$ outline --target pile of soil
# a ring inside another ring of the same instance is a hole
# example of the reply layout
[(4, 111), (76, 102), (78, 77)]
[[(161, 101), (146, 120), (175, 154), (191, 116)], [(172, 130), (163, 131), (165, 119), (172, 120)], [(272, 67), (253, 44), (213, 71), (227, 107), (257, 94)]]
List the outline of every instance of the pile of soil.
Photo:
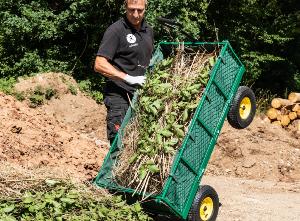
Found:
[[(36, 108), (30, 108), (27, 101), (19, 102), (13, 97), (0, 93), (0, 167), (9, 165), (13, 167), (23, 167), (30, 171), (60, 171), (63, 175), (82, 180), (93, 179), (98, 172), (109, 147), (106, 137), (106, 110), (104, 105), (98, 104), (90, 98), (78, 91), (76, 95), (71, 94), (68, 89), (70, 82), (75, 85), (75, 81), (68, 75), (54, 73), (47, 73), (31, 78), (22, 80), (15, 86), (18, 91), (30, 91), (38, 85), (49, 86), (57, 90), (57, 95), (43, 105)], [(253, 122), (248, 128), (241, 130), (233, 129), (226, 121), (221, 133), (205, 174), (217, 176), (221, 175), (251, 179), (295, 182), (300, 181), (300, 141), (299, 136), (293, 132), (272, 125), (261, 117), (256, 117)], [(5, 178), (0, 176), (1, 180)]]
[(217, 176), (222, 175), (260, 180), (282, 181), (287, 182), (300, 181), (300, 136), (295, 130), (291, 129), (287, 130), (278, 126), (272, 124), (262, 115), (254, 118), (254, 120), (248, 128), (240, 130), (232, 128), (226, 121), (223, 127), (219, 138), (209, 163), (206, 173)]
[(20, 165), (29, 170), (39, 170), (43, 168), (48, 168), (50, 172), (54, 170), (61, 171), (62, 176), (70, 176), (74, 178), (82, 180), (91, 179), (96, 176), (108, 148), (108, 144), (106, 138), (105, 126), (106, 110), (104, 106), (98, 104), (93, 100), (83, 94), (78, 90), (76, 95), (71, 94), (68, 90), (70, 83), (75, 84), (75, 81), (68, 75), (52, 73), (46, 73), (25, 80), (21, 80), (16, 86), (16, 90), (27, 92), (34, 89), (38, 85), (44, 87), (50, 87), (56, 90), (56, 96), (43, 105), (36, 108), (30, 108), (27, 101), (19, 102), (13, 97), (0, 93), (0, 150), (1, 164), (20, 166)]

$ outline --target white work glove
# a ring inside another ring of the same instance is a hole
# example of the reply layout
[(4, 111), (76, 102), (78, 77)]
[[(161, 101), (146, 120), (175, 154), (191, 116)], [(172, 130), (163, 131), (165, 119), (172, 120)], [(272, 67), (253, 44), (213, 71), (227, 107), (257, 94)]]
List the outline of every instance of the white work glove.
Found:
[(131, 85), (138, 85), (142, 86), (145, 82), (146, 78), (145, 76), (131, 76), (127, 74), (126, 73), (126, 77), (125, 75), (124, 81)]

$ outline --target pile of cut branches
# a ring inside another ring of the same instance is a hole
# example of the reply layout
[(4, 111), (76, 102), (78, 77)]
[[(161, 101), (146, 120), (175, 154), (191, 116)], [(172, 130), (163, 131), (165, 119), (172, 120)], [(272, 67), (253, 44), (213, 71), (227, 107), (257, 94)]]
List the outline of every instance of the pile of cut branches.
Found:
[(214, 65), (217, 55), (217, 51), (210, 53), (199, 50), (192, 52), (186, 53), (182, 45), (177, 50), (175, 57), (168, 58), (157, 64), (155, 68), (149, 75), (143, 89), (138, 91), (138, 100), (133, 105), (135, 115), (128, 124), (121, 139), (124, 147), (117, 164), (113, 170), (115, 181), (122, 186), (131, 188), (145, 196), (146, 193), (151, 194), (156, 194), (160, 192), (169, 174), (175, 154), (180, 147), (194, 113), (197, 107), (204, 89), (209, 79), (209, 74), (211, 69)]

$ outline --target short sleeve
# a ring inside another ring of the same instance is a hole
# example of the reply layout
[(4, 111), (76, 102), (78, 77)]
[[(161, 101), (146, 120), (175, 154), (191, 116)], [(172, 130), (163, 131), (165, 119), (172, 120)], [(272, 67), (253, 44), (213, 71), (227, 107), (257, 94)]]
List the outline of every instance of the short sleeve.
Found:
[(110, 60), (112, 60), (119, 46), (119, 38), (115, 31), (110, 27), (109, 27), (104, 34), (99, 49), (97, 53), (97, 56), (102, 56)]

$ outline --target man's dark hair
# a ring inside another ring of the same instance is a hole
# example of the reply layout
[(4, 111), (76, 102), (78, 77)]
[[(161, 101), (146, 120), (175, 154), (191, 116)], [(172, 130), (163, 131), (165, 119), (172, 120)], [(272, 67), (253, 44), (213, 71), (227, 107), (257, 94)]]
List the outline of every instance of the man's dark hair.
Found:
[[(125, 0), (125, 7), (128, 3), (128, 0)], [(147, 0), (146, 0), (144, 0), (146, 7), (148, 2)], [(134, 0), (136, 1), (138, 0)]]

